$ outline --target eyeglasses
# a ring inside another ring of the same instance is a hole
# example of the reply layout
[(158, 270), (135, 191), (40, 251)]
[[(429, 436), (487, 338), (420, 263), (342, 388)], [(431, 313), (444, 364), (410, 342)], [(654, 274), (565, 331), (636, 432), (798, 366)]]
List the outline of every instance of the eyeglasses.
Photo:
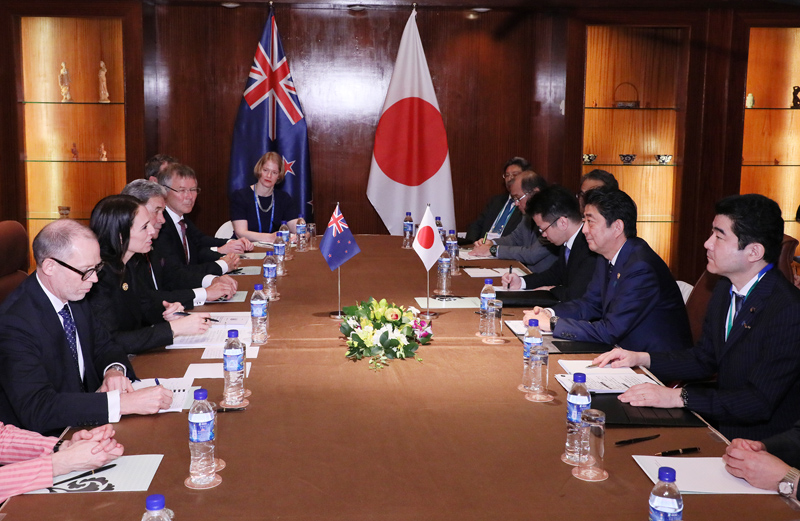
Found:
[(559, 219), (557, 219), (552, 222), (545, 228), (544, 229), (538, 228), (540, 235), (542, 235), (547, 232), (547, 230), (555, 224), (558, 220)]
[(103, 268), (105, 263), (101, 262), (95, 266), (85, 271), (82, 271), (58, 259), (54, 258), (49, 258), (64, 267), (80, 275), (82, 281), (86, 281), (95, 273), (99, 273)]
[(520, 174), (522, 172), (515, 171), (511, 171), (513, 172), (506, 172), (502, 175), (503, 179), (506, 179), (513, 178)]
[(513, 198), (514, 203), (518, 203), (520, 202), (528, 196), (529, 196), (531, 192), (526, 192), (521, 196), (517, 198)]
[(181, 195), (184, 195), (188, 193), (199, 194), (201, 190), (200, 188), (194, 187), (196, 188), (184, 189), (186, 188), (179, 189), (175, 189), (169, 186), (165, 185), (162, 186), (164, 186), (168, 189)]

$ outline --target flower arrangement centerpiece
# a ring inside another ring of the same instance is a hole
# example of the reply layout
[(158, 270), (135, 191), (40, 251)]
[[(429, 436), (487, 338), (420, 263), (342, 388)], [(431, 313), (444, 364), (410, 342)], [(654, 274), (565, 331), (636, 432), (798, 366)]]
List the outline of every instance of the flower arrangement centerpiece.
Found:
[(346, 355), (350, 359), (359, 360), (365, 357), (370, 357), (369, 367), (376, 370), (388, 365), (390, 360), (414, 357), (419, 345), (427, 344), (432, 338), (432, 329), (429, 321), (422, 320), (417, 318), (419, 311), (413, 307), (405, 308), (388, 303), (384, 298), (379, 301), (372, 297), (356, 306), (344, 307), (345, 318), (340, 327), (340, 331), (345, 335), (348, 348)]

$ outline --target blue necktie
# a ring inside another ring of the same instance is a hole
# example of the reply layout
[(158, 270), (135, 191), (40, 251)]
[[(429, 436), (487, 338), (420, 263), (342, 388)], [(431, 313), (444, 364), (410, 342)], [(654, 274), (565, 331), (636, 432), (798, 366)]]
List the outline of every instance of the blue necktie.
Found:
[(569, 247), (565, 246), (565, 264), (567, 264), (569, 259), (570, 254), (570, 250), (571, 251)]
[(57, 313), (63, 318), (63, 325), (72, 356), (79, 369), (77, 342), (76, 333), (76, 326), (70, 311), (68, 304), (65, 304), (63, 308)]
[(499, 234), (503, 232), (505, 226), (509, 218), (515, 207), (513, 203), (509, 198), (503, 208), (490, 231), (490, 232)]

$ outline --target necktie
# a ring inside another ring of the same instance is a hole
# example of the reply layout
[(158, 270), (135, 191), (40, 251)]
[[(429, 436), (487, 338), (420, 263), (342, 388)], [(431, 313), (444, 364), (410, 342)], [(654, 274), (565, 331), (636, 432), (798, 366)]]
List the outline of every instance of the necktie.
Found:
[(64, 328), (68, 343), (72, 356), (76, 364), (79, 368), (76, 332), (76, 326), (70, 311), (68, 304), (65, 304), (63, 308), (57, 313), (63, 318), (63, 328)]
[(565, 246), (565, 256), (564, 254), (565, 260), (565, 264), (567, 264), (569, 260), (570, 252), (571, 251), (569, 247)]
[(734, 321), (742, 306), (743, 301), (745, 300), (745, 296), (737, 293), (733, 293), (734, 301)]
[(509, 218), (515, 207), (511, 199), (508, 199), (504, 207), (496, 219), (490, 231), (490, 232), (495, 233), (502, 233), (506, 224), (507, 224)]
[(189, 262), (189, 252), (187, 239), (186, 234), (186, 221), (182, 218), (179, 223), (181, 229), (182, 241), (185, 257), (185, 262), (188, 266)]

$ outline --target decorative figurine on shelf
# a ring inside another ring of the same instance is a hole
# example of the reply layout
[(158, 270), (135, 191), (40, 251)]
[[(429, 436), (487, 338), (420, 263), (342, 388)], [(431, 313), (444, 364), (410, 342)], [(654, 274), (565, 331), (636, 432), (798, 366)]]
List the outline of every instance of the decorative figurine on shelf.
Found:
[(780, 161), (776, 158), (774, 160), (774, 165), (776, 166), (780, 165)]
[(796, 109), (800, 109), (800, 86), (794, 86), (793, 89), (793, 99), (791, 108)]
[(72, 98), (70, 92), (70, 83), (71, 83), (68, 71), (65, 62), (61, 62), (61, 68), (58, 79), (62, 97), (62, 102), (71, 102)]
[(746, 108), (753, 108), (754, 106), (754, 96), (752, 93), (748, 93), (747, 97), (746, 98)]
[(73, 142), (71, 150), (72, 156), (72, 160), (74, 161), (78, 161), (79, 159), (77, 146), (75, 142)]
[(99, 148), (99, 157), (100, 161), (108, 161), (107, 154), (107, 152), (104, 146), (104, 142), (103, 144), (102, 142)]
[(58, 206), (58, 212), (60, 216), (59, 218), (62, 219), (68, 218), (71, 208), (70, 206)]
[(100, 68), (98, 73), (99, 87), (99, 92), (100, 96), (99, 101), (101, 103), (110, 103), (106, 77), (107, 69), (104, 61), (100, 61)]

